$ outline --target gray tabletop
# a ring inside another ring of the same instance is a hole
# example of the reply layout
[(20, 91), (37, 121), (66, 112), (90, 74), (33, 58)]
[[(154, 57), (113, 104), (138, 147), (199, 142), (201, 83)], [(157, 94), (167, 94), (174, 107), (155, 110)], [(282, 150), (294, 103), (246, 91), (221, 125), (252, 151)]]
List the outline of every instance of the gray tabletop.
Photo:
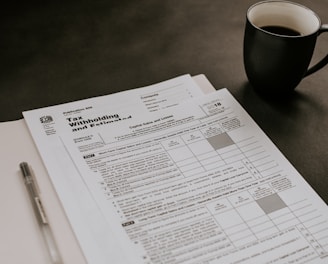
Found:
[[(0, 24), (0, 121), (7, 121), (22, 118), (22, 111), (135, 88), (159, 82), (186, 73), (194, 74), (204, 73), (217, 89), (227, 87), (246, 110), (289, 160), (324, 200), (328, 203), (328, 67), (304, 79), (299, 85), (293, 97), (288, 100), (269, 101), (256, 94), (247, 80), (243, 66), (242, 46), (246, 12), (248, 7), (256, 1), (246, 0), (222, 0), (218, 1), (208, 0), (197, 1), (193, 0), (168, 0), (154, 1), (150, 0), (92, 1), (83, 0), (51, 1), (10, 1), (10, 4), (1, 8)], [(320, 16), (323, 23), (328, 23), (328, 0), (298, 0), (298, 2), (311, 8)], [(313, 62), (317, 61), (327, 54), (328, 34), (324, 32), (318, 40)]]

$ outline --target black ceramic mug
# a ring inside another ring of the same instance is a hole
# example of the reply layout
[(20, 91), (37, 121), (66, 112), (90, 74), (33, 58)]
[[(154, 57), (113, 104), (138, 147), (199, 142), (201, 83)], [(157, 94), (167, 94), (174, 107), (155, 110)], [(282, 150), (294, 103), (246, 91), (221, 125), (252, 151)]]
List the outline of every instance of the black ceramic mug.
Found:
[(250, 7), (247, 12), (247, 16), (244, 39), (244, 64), (246, 73), (249, 81), (258, 92), (269, 95), (280, 95), (290, 93), (299, 83), (304, 77), (320, 69), (328, 63), (328, 55), (308, 70), (317, 38), (323, 32), (328, 31), (328, 24), (322, 25), (319, 17), (313, 11), (306, 7), (296, 3), (284, 1), (264, 1), (255, 4)]

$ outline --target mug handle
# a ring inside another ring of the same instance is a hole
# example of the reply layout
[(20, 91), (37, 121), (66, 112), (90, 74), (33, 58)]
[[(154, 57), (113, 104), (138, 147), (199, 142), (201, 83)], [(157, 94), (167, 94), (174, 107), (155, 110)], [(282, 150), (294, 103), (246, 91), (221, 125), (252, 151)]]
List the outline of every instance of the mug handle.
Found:
[[(305, 77), (319, 70), (325, 66), (328, 62), (328, 53), (323, 59), (316, 64), (312, 66), (312, 67), (307, 70), (304, 76)], [(319, 35), (324, 32), (328, 32), (328, 24), (322, 24), (318, 32), (318, 36)]]

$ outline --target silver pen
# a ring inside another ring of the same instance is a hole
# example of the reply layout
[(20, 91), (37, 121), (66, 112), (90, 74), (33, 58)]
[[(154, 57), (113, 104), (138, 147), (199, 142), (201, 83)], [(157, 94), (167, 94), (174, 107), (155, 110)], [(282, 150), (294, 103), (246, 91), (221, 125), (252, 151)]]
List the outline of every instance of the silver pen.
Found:
[(50, 258), (53, 264), (61, 264), (63, 263), (56, 244), (53, 234), (45, 214), (34, 180), (32, 176), (31, 171), (29, 166), (27, 162), (23, 162), (19, 165), (21, 170), (24, 177), (25, 184), (31, 200), (33, 208), (41, 230), (47, 247)]

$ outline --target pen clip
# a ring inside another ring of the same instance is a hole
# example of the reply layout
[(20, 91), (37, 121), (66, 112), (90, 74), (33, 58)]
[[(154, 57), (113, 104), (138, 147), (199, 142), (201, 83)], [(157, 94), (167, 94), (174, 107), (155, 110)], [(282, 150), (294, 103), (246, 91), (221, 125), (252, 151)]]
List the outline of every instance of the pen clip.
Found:
[(42, 205), (41, 201), (39, 197), (34, 197), (34, 202), (35, 200), (36, 205), (42, 224), (48, 224), (48, 221)]

